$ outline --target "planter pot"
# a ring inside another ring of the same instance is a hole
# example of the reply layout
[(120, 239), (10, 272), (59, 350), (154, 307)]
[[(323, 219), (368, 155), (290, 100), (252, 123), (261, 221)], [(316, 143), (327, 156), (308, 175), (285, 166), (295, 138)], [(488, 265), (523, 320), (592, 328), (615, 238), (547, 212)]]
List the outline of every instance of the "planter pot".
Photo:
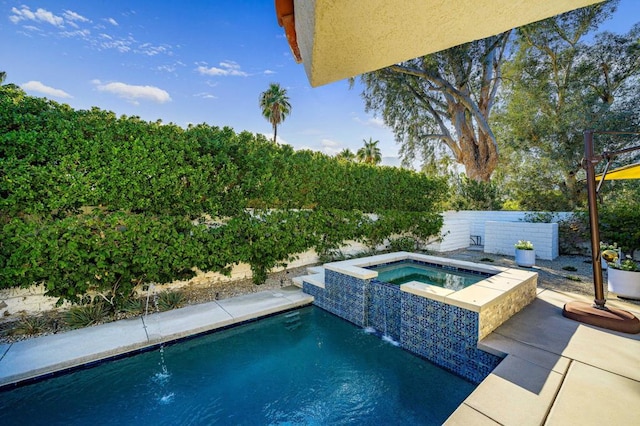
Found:
[(607, 273), (608, 291), (616, 294), (620, 297), (640, 300), (640, 272), (632, 271), (626, 271), (613, 268), (609, 268)]
[(608, 268), (608, 264), (606, 260), (602, 258), (601, 257), (601, 262), (602, 270), (607, 270)]
[(529, 250), (515, 249), (515, 261), (518, 266), (525, 267), (531, 267), (535, 265), (535, 250)]

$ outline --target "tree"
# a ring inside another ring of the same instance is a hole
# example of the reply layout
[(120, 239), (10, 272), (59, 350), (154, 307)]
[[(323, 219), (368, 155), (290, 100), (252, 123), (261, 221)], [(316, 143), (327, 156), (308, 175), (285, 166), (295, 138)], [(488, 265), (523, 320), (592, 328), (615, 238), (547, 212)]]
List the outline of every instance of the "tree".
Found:
[(18, 86), (12, 83), (3, 84), (6, 80), (7, 74), (5, 71), (0, 71), (0, 88), (10, 90), (21, 90)]
[(382, 159), (381, 152), (377, 145), (380, 142), (377, 140), (373, 141), (371, 137), (367, 140), (363, 138), (364, 146), (357, 151), (356, 155), (356, 159), (361, 162), (375, 165), (380, 163)]
[[(633, 127), (640, 99), (636, 89), (640, 67), (640, 27), (637, 23), (628, 34), (622, 36), (606, 33), (597, 34), (589, 44), (583, 42), (601, 23), (612, 15), (617, 5), (615, 1), (587, 7), (519, 28), (517, 32), (514, 61), (504, 66), (505, 83), (504, 112), (497, 115), (496, 130), (505, 142), (503, 153), (511, 158), (508, 166), (511, 170), (513, 191), (520, 194), (520, 204), (525, 208), (556, 208), (572, 210), (584, 202), (583, 185), (578, 185), (583, 154), (583, 130), (590, 128), (605, 130), (627, 130)], [(615, 148), (614, 144), (625, 143), (623, 138), (608, 141), (610, 150)]]
[(287, 90), (280, 87), (280, 85), (276, 83), (271, 83), (268, 89), (260, 95), (259, 105), (262, 110), (262, 115), (272, 124), (274, 133), (273, 140), (274, 144), (276, 142), (277, 134), (277, 126), (282, 122), (283, 122), (292, 109), (287, 94)]
[(509, 36), (507, 32), (412, 60), (363, 75), (361, 79), (365, 87), (363, 94), (366, 110), (379, 112), (387, 125), (392, 128), (398, 142), (402, 145), (401, 156), (406, 164), (420, 154), (424, 158), (430, 158), (439, 145), (444, 144), (450, 149), (456, 161), (464, 166), (468, 177), (478, 181), (488, 181), (498, 162), (498, 151), (496, 138), (488, 123), (501, 77), (500, 69)]
[(353, 153), (350, 149), (346, 148), (336, 155), (336, 158), (339, 159), (348, 161), (352, 161), (356, 158), (356, 154)]

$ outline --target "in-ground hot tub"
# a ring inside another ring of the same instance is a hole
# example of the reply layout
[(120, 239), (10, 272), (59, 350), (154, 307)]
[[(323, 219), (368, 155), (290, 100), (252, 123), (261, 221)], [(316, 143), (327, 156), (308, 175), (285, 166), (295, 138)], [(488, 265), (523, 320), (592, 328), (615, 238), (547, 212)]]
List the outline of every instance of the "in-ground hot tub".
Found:
[[(372, 327), (396, 341), (404, 348), (470, 380), (479, 383), (498, 364), (500, 358), (477, 349), (478, 341), (485, 337), (501, 324), (535, 299), (537, 283), (537, 273), (511, 268), (505, 268), (407, 252), (397, 252), (344, 261), (328, 263), (323, 266), (323, 272), (301, 278), (304, 291), (314, 296), (316, 305), (356, 324), (363, 327)], [(384, 269), (401, 262), (433, 268), (441, 272), (468, 275), (477, 275), (478, 281), (462, 287), (449, 288), (431, 283), (414, 280), (395, 285), (379, 280), (379, 272), (375, 268)]]
[(457, 291), (479, 282), (489, 277), (493, 274), (460, 268), (444, 267), (441, 265), (410, 259), (365, 268), (370, 269), (378, 272), (378, 280), (389, 284), (400, 285), (415, 281), (421, 283), (428, 284), (452, 290)]

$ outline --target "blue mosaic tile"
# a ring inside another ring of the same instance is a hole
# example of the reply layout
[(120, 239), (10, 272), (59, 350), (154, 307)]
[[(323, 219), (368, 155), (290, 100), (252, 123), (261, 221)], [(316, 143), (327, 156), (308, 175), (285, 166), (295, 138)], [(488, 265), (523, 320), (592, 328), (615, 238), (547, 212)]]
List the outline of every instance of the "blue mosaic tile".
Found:
[(375, 280), (364, 280), (327, 270), (325, 270), (325, 289), (303, 282), (303, 291), (315, 297), (315, 305), (362, 327), (372, 326), (382, 333), (386, 333), (395, 340), (400, 342), (401, 347), (474, 383), (479, 383), (499, 364), (500, 358), (477, 349), (477, 339), (479, 319), (478, 313), (401, 291), (399, 287)]
[(369, 284), (368, 295), (369, 293), (369, 299), (367, 303), (367, 326), (373, 327), (381, 333), (387, 335), (397, 341), (400, 339), (401, 303), (400, 304), (401, 292), (399, 286), (392, 285), (375, 280), (372, 280)]

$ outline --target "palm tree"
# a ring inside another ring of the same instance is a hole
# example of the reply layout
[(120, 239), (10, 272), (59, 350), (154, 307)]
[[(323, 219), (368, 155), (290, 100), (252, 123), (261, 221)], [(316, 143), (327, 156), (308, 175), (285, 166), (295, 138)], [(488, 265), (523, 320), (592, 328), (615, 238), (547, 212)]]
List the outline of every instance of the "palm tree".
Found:
[(280, 87), (280, 85), (276, 83), (271, 83), (268, 89), (260, 95), (259, 105), (262, 110), (262, 115), (272, 124), (274, 132), (273, 141), (276, 142), (277, 132), (277, 126), (284, 121), (286, 117), (291, 111), (291, 107), (286, 89)]
[(5, 71), (1, 71), (0, 74), (0, 84), (1, 86), (4, 82), (6, 78), (6, 73)]
[(360, 148), (356, 153), (356, 157), (358, 161), (366, 163), (375, 165), (380, 163), (382, 159), (380, 149), (376, 145), (380, 142), (377, 140), (374, 142), (370, 136), (369, 141), (363, 139), (364, 147)]
[(356, 156), (350, 149), (346, 148), (336, 155), (336, 158), (341, 160), (352, 161), (354, 160)]

